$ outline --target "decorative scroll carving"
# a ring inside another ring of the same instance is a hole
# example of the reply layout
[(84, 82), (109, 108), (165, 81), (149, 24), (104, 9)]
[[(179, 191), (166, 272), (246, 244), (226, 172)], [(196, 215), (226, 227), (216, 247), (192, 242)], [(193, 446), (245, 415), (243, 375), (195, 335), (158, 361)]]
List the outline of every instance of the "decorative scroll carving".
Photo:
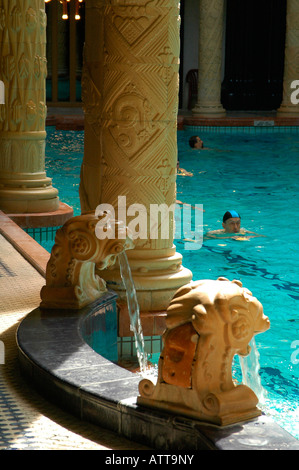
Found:
[(99, 218), (95, 216), (94, 211), (86, 214), (69, 219), (56, 234), (55, 243), (52, 249), (46, 272), (46, 284), (41, 291), (41, 308), (50, 308), (79, 309), (99, 298), (107, 290), (105, 281), (95, 273), (102, 270), (114, 264), (118, 254), (125, 250), (133, 248), (134, 244), (127, 234), (127, 229), (118, 224), (118, 238), (99, 240), (96, 236), (95, 231)]
[(164, 336), (164, 347), (159, 360), (159, 373), (156, 387), (147, 379), (143, 379), (139, 385), (138, 404), (160, 408), (194, 417), (198, 419), (222, 425), (226, 425), (260, 415), (260, 411), (257, 407), (258, 399), (252, 390), (244, 385), (235, 385), (232, 379), (232, 361), (235, 354), (246, 355), (250, 352), (248, 345), (254, 334), (266, 331), (270, 327), (269, 319), (264, 315), (261, 303), (238, 281), (231, 282), (224, 278), (216, 280), (204, 280), (192, 282), (177, 291), (167, 310), (166, 329)]

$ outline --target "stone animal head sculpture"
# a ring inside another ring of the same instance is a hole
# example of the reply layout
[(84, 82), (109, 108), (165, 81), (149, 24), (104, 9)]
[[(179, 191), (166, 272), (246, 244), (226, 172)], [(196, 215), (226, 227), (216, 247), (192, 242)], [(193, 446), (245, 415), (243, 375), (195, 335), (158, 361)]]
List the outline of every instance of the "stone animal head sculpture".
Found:
[(116, 263), (117, 255), (125, 250), (134, 248), (133, 241), (129, 238), (127, 229), (114, 221), (110, 222), (118, 225), (115, 238), (99, 239), (96, 235), (96, 228), (99, 219), (94, 212), (89, 212), (82, 215), (70, 218), (57, 232), (46, 271), (46, 284), (41, 291), (41, 308), (55, 308), (76, 309), (81, 308), (99, 298), (107, 291), (105, 281), (96, 273)]
[(138, 403), (173, 410), (179, 410), (183, 413), (197, 418), (218, 424), (228, 424), (258, 415), (260, 412), (256, 407), (258, 401), (253, 391), (244, 385), (236, 385), (232, 379), (232, 361), (235, 354), (245, 355), (249, 354), (249, 342), (255, 334), (266, 331), (270, 325), (268, 318), (264, 315), (261, 303), (238, 281), (230, 281), (224, 278), (218, 278), (218, 280), (203, 280), (189, 283), (178, 290), (174, 296), (167, 310), (166, 329), (163, 339), (164, 347), (160, 357), (158, 369), (159, 373), (156, 387), (146, 379), (140, 382)]

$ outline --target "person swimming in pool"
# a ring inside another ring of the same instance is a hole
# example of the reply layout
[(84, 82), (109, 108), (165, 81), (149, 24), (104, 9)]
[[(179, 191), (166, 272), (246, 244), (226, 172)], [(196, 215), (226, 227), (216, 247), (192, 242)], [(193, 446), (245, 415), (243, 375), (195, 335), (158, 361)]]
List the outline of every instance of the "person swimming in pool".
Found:
[[(200, 138), (199, 136), (192, 136), (191, 138), (190, 136), (189, 143), (190, 147), (196, 149), (202, 149), (204, 146), (203, 142)], [(186, 170), (182, 168), (180, 168), (179, 159), (177, 162), (177, 173), (178, 175), (189, 176), (193, 176), (193, 173), (189, 172)]]
[(179, 164), (179, 160), (177, 163), (177, 175), (185, 176), (189, 176), (192, 177), (193, 175), (193, 173), (188, 171), (183, 168), (180, 168)]
[(232, 238), (236, 240), (248, 240), (249, 238), (262, 236), (241, 227), (241, 217), (239, 213), (235, 210), (225, 211), (225, 213), (223, 216), (222, 227), (224, 228), (218, 230), (207, 232), (204, 238)]
[(201, 140), (199, 136), (191, 136), (189, 140), (189, 144), (191, 148), (200, 149), (204, 148), (204, 144), (202, 140)]

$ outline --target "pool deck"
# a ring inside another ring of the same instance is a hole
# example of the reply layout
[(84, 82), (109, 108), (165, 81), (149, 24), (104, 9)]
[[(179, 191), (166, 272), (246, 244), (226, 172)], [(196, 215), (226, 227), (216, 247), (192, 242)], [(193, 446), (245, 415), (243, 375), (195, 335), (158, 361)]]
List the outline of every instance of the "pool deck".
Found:
[[(139, 442), (111, 430), (81, 419), (56, 405), (39, 393), (24, 378), (21, 372), (16, 339), (17, 331), (23, 320), (38, 308), (40, 301), (40, 289), (45, 283), (45, 271), (50, 254), (45, 250), (8, 217), (0, 211), (0, 288), (1, 292), (0, 303), (0, 450), (129, 450), (133, 451), (153, 449)], [(231, 442), (234, 437), (235, 448), (250, 449), (258, 448), (261, 450), (273, 448), (278, 449), (299, 450), (299, 442), (279, 427), (268, 421), (266, 416), (245, 426), (240, 425), (234, 430), (223, 429), (218, 435), (214, 427), (205, 427), (203, 440), (213, 449), (231, 449)], [(50, 108), (46, 125), (55, 125), (62, 128), (82, 129), (82, 110), (57, 111)], [(272, 442), (252, 439), (259, 429), (272, 437)], [(239, 124), (251, 122), (260, 115), (240, 116)], [(122, 412), (132, 416), (136, 415), (134, 405), (130, 404), (128, 413), (122, 400)], [(299, 120), (295, 118), (288, 122), (280, 120), (280, 125), (299, 125)], [(191, 116), (183, 117), (186, 124)], [(267, 120), (269, 116), (263, 115), (263, 119)], [(231, 116), (231, 126), (235, 117)], [(182, 422), (177, 425), (182, 428)]]

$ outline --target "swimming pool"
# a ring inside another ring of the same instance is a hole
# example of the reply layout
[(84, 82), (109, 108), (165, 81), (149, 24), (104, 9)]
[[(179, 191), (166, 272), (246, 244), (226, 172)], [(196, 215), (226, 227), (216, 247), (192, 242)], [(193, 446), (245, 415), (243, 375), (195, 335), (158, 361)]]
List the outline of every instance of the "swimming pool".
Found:
[[(261, 380), (267, 394), (266, 408), (273, 418), (299, 439), (298, 412), (299, 347), (297, 306), (299, 298), (299, 282), (297, 272), (299, 262), (297, 235), (299, 216), (296, 210), (299, 193), (299, 133), (281, 129), (243, 129), (217, 130), (210, 132), (194, 128), (178, 132), (178, 146), (180, 165), (194, 176), (177, 176), (177, 198), (191, 205), (202, 204), (205, 211), (203, 217), (204, 232), (221, 228), (221, 217), (227, 209), (235, 209), (241, 213), (242, 226), (264, 236), (241, 242), (228, 239), (206, 239), (199, 250), (187, 250), (183, 240), (176, 240), (177, 250), (183, 254), (183, 265), (192, 270), (194, 279), (224, 277), (240, 279), (263, 304), (265, 313), (270, 318), (271, 330), (255, 337), (260, 354)], [(53, 184), (59, 191), (61, 200), (72, 206), (76, 215), (80, 214), (79, 187), (84, 135), (84, 131), (57, 131), (50, 126), (47, 130), (46, 165), (47, 175), (53, 178)], [(188, 145), (188, 138), (194, 134), (200, 134), (206, 148), (202, 150), (192, 150)], [(240, 372), (236, 363), (236, 376)], [(51, 241), (46, 248), (51, 250)]]

